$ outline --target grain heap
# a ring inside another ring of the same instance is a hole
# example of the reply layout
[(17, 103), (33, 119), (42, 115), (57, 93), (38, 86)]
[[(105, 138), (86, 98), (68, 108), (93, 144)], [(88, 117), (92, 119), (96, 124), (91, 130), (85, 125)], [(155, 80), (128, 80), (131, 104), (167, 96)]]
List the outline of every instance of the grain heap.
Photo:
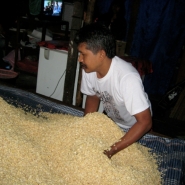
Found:
[(29, 184), (32, 185), (36, 184), (53, 185), (124, 185), (157, 185), (161, 184), (161, 176), (154, 156), (150, 154), (149, 149), (139, 144), (134, 144), (124, 150), (113, 156), (111, 160), (103, 154), (103, 151), (108, 148), (124, 134), (112, 121), (103, 114), (99, 113), (93, 113), (83, 117), (77, 117), (69, 115), (42, 113), (37, 117), (20, 109), (8, 104), (0, 97), (0, 141), (1, 139), (0, 152), (1, 167), (0, 174), (1, 180), (0, 185), (10, 185), (14, 184), (25, 185)]

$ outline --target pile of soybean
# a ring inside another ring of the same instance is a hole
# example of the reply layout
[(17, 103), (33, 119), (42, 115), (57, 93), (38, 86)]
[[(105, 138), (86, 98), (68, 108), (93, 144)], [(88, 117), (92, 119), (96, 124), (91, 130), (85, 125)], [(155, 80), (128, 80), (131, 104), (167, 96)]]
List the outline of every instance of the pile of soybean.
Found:
[(31, 185), (37, 184), (52, 185), (112, 185), (158, 185), (162, 184), (161, 174), (158, 169), (158, 164), (155, 155), (150, 152), (150, 149), (139, 144), (135, 143), (115, 155), (110, 159), (102, 152), (110, 147), (114, 143), (120, 139), (125, 133), (110, 119), (105, 115), (101, 113), (94, 113), (88, 114), (84, 117), (79, 117), (70, 115), (47, 113), (42, 112), (38, 117), (30, 113), (26, 112), (20, 108), (16, 108), (0, 98), (0, 158), (1, 164), (0, 169), (1, 185), (15, 184), (24, 185), (30, 184)]

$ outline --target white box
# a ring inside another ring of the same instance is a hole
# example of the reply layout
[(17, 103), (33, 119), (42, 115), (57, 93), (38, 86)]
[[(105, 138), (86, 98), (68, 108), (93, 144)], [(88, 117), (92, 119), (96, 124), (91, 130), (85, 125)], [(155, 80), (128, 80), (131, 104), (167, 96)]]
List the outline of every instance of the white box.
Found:
[(65, 74), (66, 70), (68, 53), (67, 51), (59, 50), (54, 50), (42, 47), (40, 47), (39, 61), (37, 79), (36, 93), (37, 93), (62, 101), (63, 99), (63, 95), (65, 78)]

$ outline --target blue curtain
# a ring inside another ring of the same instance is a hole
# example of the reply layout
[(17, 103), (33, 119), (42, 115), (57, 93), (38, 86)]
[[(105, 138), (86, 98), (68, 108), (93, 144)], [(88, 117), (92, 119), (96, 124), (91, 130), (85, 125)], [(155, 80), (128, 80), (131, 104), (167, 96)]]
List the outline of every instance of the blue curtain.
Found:
[[(163, 95), (168, 90), (171, 81), (174, 74), (177, 63), (182, 50), (183, 45), (185, 40), (185, 0), (141, 0), (134, 34), (131, 48), (130, 55), (144, 59), (148, 59), (152, 62), (153, 68), (153, 73), (145, 77), (144, 83), (145, 89), (148, 94), (158, 94)], [(135, 1), (131, 0), (126, 0), (125, 3), (126, 9), (126, 13), (125, 18), (127, 19), (127, 23), (129, 23), (130, 16), (132, 3)]]

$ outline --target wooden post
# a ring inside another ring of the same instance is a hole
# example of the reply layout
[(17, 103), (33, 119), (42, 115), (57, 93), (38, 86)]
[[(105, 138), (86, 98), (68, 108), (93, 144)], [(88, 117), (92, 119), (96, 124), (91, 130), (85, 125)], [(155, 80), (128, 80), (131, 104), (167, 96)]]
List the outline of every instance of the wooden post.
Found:
[(96, 0), (89, 0), (88, 2), (86, 15), (84, 19), (84, 24), (88, 24), (92, 23), (93, 20), (94, 8)]
[(84, 11), (84, 0), (76, 0), (75, 2), (74, 0), (74, 5), (72, 21), (70, 35), (70, 41), (69, 45), (68, 54), (67, 64), (65, 81), (64, 88), (63, 102), (67, 104), (72, 104), (73, 98), (74, 88), (76, 71), (78, 54), (77, 47), (77, 46), (74, 42), (75, 34), (76, 36), (77, 31), (81, 28), (83, 19)]
[[(92, 23), (93, 19), (92, 20), (93, 16), (94, 10), (95, 1), (97, 0), (89, 0), (88, 3), (87, 7), (87, 11), (85, 12), (84, 23), (84, 24), (88, 24)], [(83, 96), (80, 90), (81, 84), (82, 75), (82, 71), (80, 68), (79, 72), (78, 83), (77, 87), (76, 100), (76, 106), (82, 107), (80, 106), (82, 106)]]

